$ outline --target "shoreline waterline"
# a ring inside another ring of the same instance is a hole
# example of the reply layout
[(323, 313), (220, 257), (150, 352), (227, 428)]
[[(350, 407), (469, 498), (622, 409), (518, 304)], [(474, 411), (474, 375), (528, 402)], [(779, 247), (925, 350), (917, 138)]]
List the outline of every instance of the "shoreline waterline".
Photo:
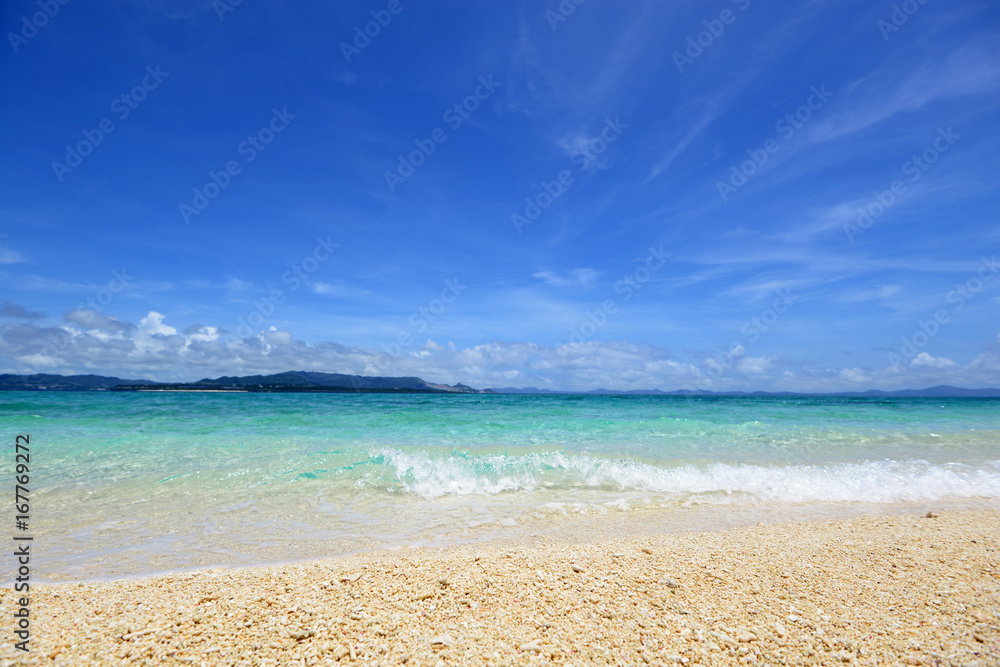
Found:
[[(866, 517), (922, 517), (928, 512), (940, 513), (1000, 511), (1000, 500), (988, 498), (947, 498), (929, 502), (883, 503), (802, 503), (790, 504), (762, 503), (751, 505), (703, 505), (685, 508), (651, 508), (588, 514), (534, 513), (517, 520), (504, 519), (469, 527), (456, 527), (416, 539), (383, 540), (362, 536), (344, 539), (284, 536), (268, 547), (257, 550), (245, 550), (246, 542), (231, 543), (226, 536), (197, 553), (172, 550), (163, 545), (159, 551), (143, 550), (128, 560), (128, 550), (113, 549), (98, 553), (86, 552), (60, 563), (68, 570), (33, 575), (36, 582), (47, 585), (103, 583), (137, 580), (202, 571), (208, 569), (249, 569), (296, 565), (324, 559), (364, 558), (426, 550), (433, 552), (467, 548), (509, 548), (529, 546), (551, 540), (572, 544), (584, 544), (612, 539), (635, 539), (656, 536), (718, 533), (758, 526), (844, 520)], [(44, 559), (37, 566), (42, 573), (47, 564)], [(157, 561), (161, 567), (148, 567)]]

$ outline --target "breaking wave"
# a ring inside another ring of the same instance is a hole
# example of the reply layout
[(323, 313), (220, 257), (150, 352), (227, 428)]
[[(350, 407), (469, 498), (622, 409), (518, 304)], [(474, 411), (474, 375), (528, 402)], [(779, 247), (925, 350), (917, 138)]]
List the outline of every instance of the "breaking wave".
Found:
[(578, 490), (646, 492), (677, 499), (701, 496), (776, 502), (842, 501), (885, 502), (924, 501), (950, 497), (1000, 497), (1000, 460), (977, 465), (962, 463), (934, 464), (919, 460), (847, 463), (770, 465), (713, 463), (664, 466), (628, 459), (612, 459), (558, 452), (515, 455), (479, 455), (460, 453), (440, 455), (394, 449), (372, 451), (365, 465), (350, 468), (361, 475), (354, 482), (360, 487), (429, 497), (529, 493), (542, 490)]

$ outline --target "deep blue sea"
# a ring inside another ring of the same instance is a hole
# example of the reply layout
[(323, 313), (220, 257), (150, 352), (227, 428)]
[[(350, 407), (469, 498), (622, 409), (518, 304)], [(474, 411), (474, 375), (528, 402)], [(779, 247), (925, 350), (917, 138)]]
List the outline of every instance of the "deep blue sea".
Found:
[(438, 544), (530, 525), (537, 535), (571, 518), (610, 515), (656, 516), (661, 523), (706, 506), (743, 512), (756, 508), (885, 506), (1000, 499), (1000, 399), (773, 397), (647, 397), (643, 396), (38, 392), (2, 392), (0, 416), (9, 440), (25, 432), (31, 437), (32, 524), (39, 577), (50, 580), (111, 576), (217, 564), (247, 564), (372, 549)]

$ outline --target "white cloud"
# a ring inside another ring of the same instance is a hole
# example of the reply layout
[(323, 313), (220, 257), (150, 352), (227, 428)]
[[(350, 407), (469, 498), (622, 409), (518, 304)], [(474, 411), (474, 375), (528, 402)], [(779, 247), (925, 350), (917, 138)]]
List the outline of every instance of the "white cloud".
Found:
[(184, 332), (189, 342), (209, 342), (217, 340), (220, 334), (220, 330), (215, 327), (208, 327), (200, 325), (194, 325), (187, 328)]
[(595, 280), (599, 277), (600, 273), (590, 268), (578, 268), (569, 271), (562, 275), (549, 271), (541, 271), (533, 273), (531, 277), (543, 280), (545, 283), (557, 287), (587, 287)]
[(863, 387), (867, 384), (870, 384), (872, 379), (866, 370), (858, 368), (844, 368), (839, 371), (839, 378), (856, 387)]
[[(988, 374), (1000, 374), (1000, 356), (991, 352), (987, 352), (978, 356), (967, 366), (971, 370), (979, 371)], [(1000, 334), (998, 334), (998, 342), (1000, 342)]]
[(761, 375), (769, 372), (772, 368), (776, 357), (772, 355), (763, 357), (747, 357), (738, 361), (736, 366), (739, 372), (751, 375)]
[(49, 369), (56, 368), (65, 363), (62, 359), (42, 354), (32, 354), (15, 358), (19, 363), (31, 369)]
[(148, 315), (141, 320), (139, 326), (139, 331), (148, 336), (161, 335), (168, 336), (177, 335), (177, 330), (162, 323), (166, 316), (152, 310)]
[(274, 346), (289, 346), (293, 344), (294, 340), (290, 332), (278, 330), (273, 326), (261, 334), (261, 338), (269, 345)]
[(936, 368), (946, 368), (956, 366), (954, 361), (945, 357), (933, 357), (926, 352), (921, 352), (913, 359), (911, 363), (918, 366), (924, 366)]

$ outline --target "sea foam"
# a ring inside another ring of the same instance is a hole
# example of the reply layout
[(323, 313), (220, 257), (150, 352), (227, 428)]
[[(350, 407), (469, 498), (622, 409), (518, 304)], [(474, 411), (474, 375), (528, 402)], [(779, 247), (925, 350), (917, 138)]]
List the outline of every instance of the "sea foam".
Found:
[(714, 463), (666, 466), (628, 459), (614, 459), (554, 452), (515, 455), (433, 454), (425, 452), (383, 449), (371, 452), (369, 463), (375, 466), (357, 484), (366, 487), (433, 498), (450, 495), (491, 495), (505, 493), (530, 493), (539, 489), (577, 491), (594, 490), (647, 492), (678, 499), (701, 495), (730, 500), (794, 502), (825, 501), (891, 502), (932, 500), (947, 497), (1000, 497), (1000, 461), (974, 465), (966, 463), (933, 464), (923, 460), (893, 460), (850, 463), (774, 465)]

